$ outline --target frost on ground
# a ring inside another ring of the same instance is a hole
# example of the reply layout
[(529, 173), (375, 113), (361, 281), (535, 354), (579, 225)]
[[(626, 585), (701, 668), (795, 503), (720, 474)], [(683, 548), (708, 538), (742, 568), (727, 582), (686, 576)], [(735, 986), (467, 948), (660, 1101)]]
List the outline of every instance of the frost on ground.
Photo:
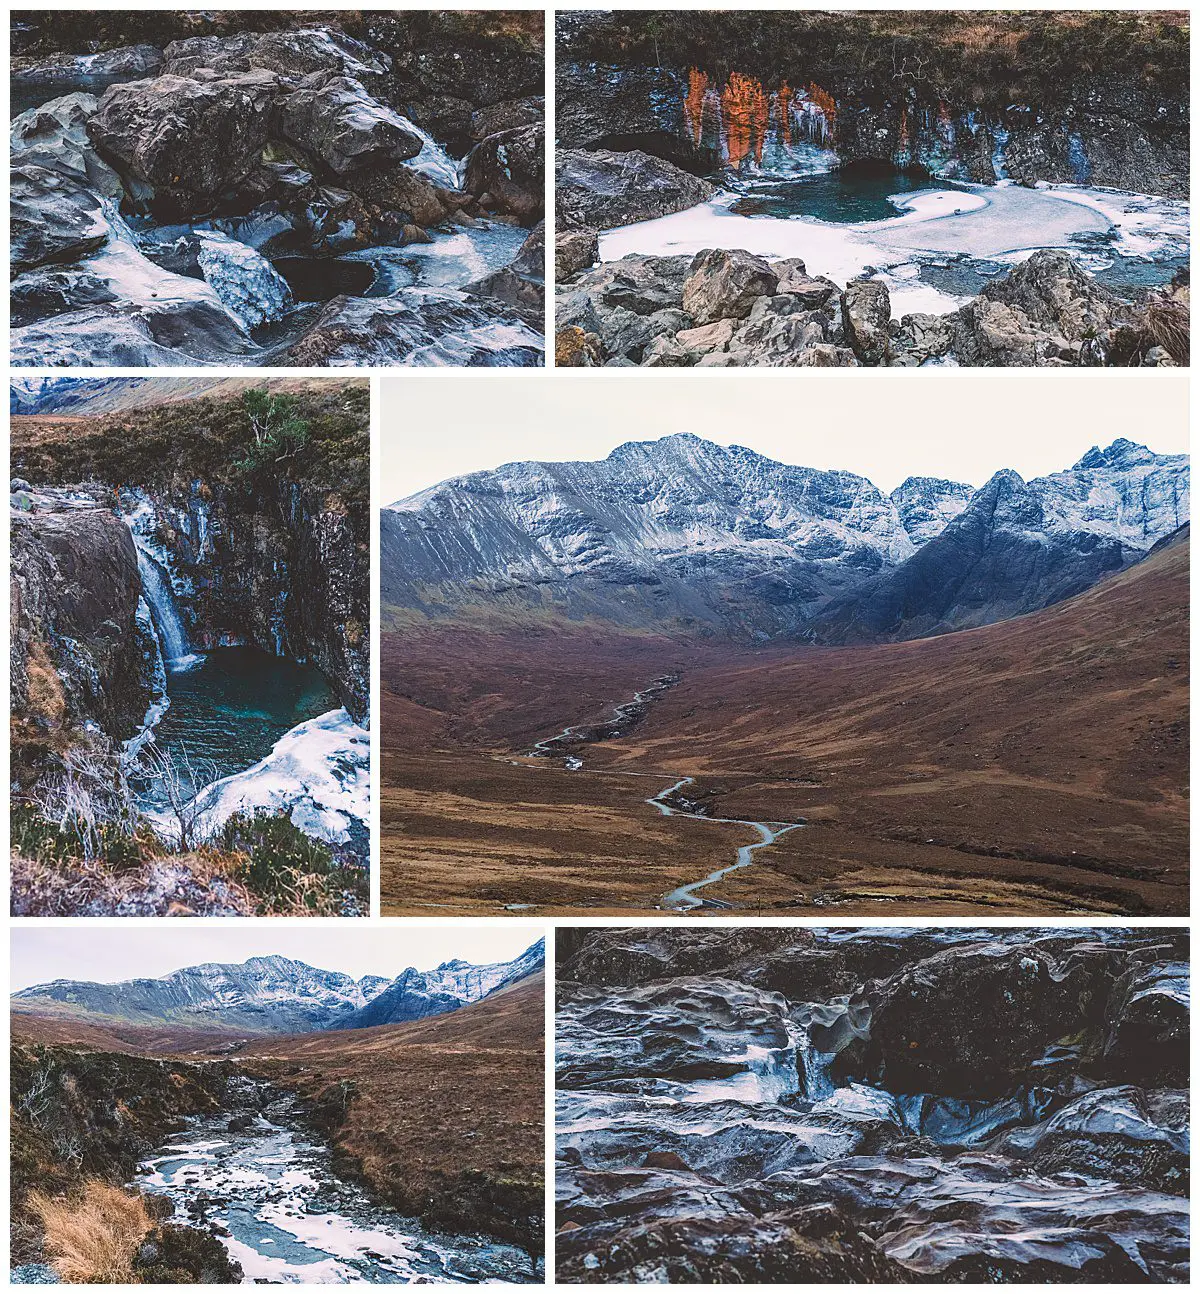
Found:
[(199, 838), (213, 835), (234, 814), (287, 813), (295, 826), (307, 835), (334, 844), (348, 844), (356, 828), (367, 828), (370, 796), (370, 735), (353, 721), (344, 707), (299, 724), (283, 736), (264, 759), (246, 770), (213, 783), (198, 794), (194, 803)]

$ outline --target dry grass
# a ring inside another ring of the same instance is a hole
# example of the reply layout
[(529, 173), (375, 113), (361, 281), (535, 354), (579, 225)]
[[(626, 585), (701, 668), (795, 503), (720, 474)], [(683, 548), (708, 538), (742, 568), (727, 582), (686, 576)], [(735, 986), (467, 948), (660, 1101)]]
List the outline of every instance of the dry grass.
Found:
[(96, 1179), (86, 1181), (80, 1196), (54, 1198), (35, 1190), (28, 1195), (28, 1207), (41, 1221), (45, 1235), (45, 1251), (62, 1279), (69, 1283), (128, 1284), (134, 1281), (133, 1260), (142, 1240), (154, 1226), (142, 1197)]

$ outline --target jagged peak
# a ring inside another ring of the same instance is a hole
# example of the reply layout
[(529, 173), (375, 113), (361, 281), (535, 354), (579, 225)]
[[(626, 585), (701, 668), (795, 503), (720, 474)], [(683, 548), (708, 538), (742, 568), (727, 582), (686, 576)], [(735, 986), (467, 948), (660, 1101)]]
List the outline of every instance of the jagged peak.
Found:
[(1146, 446), (1122, 437), (1113, 440), (1107, 448), (1103, 449), (1095, 445), (1075, 463), (1072, 470), (1091, 470), (1107, 468), (1128, 467), (1142, 463), (1155, 461), (1161, 458)]

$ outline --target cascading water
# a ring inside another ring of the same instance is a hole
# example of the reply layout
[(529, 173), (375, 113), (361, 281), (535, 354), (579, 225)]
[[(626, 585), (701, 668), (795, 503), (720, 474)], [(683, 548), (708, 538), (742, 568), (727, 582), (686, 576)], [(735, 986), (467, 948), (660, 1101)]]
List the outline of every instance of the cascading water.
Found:
[(186, 630), (179, 612), (169, 579), (157, 561), (134, 535), (144, 598), (148, 604), (168, 672), (178, 672), (195, 664), (199, 658), (191, 652)]

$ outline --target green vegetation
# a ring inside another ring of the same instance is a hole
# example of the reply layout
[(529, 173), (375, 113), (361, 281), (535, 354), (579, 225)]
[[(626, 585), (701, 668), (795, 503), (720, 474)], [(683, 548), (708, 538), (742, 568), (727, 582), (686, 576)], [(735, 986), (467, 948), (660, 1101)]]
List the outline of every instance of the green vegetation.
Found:
[(369, 507), (369, 386), (364, 380), (316, 382), (291, 391), (281, 382), (244, 390), (236, 396), (212, 396), (166, 403), (119, 413), (62, 419), (51, 416), (13, 420), (12, 472), (38, 484), (59, 485), (98, 482), (116, 488), (202, 490), (223, 487), (259, 495), (268, 479), (280, 488), (294, 486), (336, 495), (355, 522), (367, 526)]
[(258, 915), (296, 914), (309, 915), (341, 915), (348, 890), (360, 904), (369, 904), (369, 884), (366, 870), (360, 867), (348, 868), (342, 865), (330, 847), (304, 834), (285, 813), (234, 816), (225, 823), (217, 846), (235, 857), (234, 876), (259, 898)]
[(299, 400), (295, 396), (270, 393), (266, 388), (254, 388), (244, 393), (242, 400), (243, 410), (249, 419), (254, 438), (241, 457), (234, 462), (235, 470), (248, 476), (267, 470), (277, 470), (282, 463), (302, 453), (309, 443), (311, 431), (308, 421), (299, 415)]

